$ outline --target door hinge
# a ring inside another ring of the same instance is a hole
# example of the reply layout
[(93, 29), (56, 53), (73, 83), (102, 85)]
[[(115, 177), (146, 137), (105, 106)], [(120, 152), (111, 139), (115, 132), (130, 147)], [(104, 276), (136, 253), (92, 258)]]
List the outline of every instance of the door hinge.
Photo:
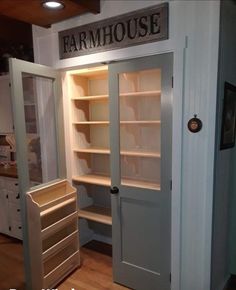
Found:
[(9, 81), (9, 87), (11, 87), (11, 83)]
[(172, 180), (170, 180), (170, 189), (172, 192)]
[(169, 275), (169, 280), (171, 284), (171, 272)]
[(174, 77), (172, 75), (172, 89), (174, 85)]

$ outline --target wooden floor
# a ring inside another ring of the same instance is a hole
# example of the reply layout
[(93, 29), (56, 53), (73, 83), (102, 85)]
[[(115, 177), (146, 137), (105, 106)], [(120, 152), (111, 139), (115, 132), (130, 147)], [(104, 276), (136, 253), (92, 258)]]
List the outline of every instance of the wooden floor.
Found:
[[(76, 270), (59, 285), (57, 287), (58, 290), (66, 290), (70, 289), (83, 290), (124, 290), (129, 288), (127, 288), (112, 282), (112, 265), (111, 252), (108, 247), (100, 248), (103, 253), (99, 253), (93, 249), (96, 248), (96, 244), (91, 243), (88, 248), (81, 248), (81, 257), (82, 267)], [(23, 271), (23, 252), (22, 243), (15, 239), (10, 238), (0, 234), (0, 290), (9, 290), (10, 288), (14, 288), (18, 290), (25, 290), (24, 276)], [(236, 290), (236, 277), (232, 277), (228, 285), (229, 286), (223, 290)]]
[[(107, 253), (105, 254), (94, 251), (93, 246), (89, 248), (81, 248), (81, 257), (82, 267), (76, 270), (59, 285), (57, 287), (58, 290), (67, 290), (73, 288), (77, 290), (122, 290), (129, 289), (112, 282), (112, 260), (110, 256), (110, 251), (106, 249), (102, 251)], [(14, 288), (18, 290), (25, 290), (24, 276), (23, 271), (23, 251), (21, 242), (7, 237), (0, 234), (0, 290), (9, 290), (10, 288)]]
[(72, 274), (56, 288), (59, 290), (66, 290), (74, 288), (80, 290), (124, 290), (129, 288), (113, 283), (112, 278), (112, 260), (110, 256), (106, 254), (99, 253), (96, 251), (82, 247), (81, 252), (81, 258), (82, 266)]
[(0, 234), (0, 290), (9, 290), (10, 288), (14, 288), (18, 290), (24, 290), (25, 288), (24, 278), (23, 263), (23, 250), (22, 243), (17, 240)]

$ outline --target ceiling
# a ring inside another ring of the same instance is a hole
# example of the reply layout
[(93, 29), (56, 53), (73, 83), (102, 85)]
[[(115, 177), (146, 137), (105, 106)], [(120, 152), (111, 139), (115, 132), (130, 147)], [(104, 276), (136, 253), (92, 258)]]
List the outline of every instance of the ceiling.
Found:
[(32, 24), (48, 28), (51, 24), (65, 20), (69, 18), (84, 14), (85, 13), (92, 13), (96, 14), (100, 12), (100, 0), (61, 0), (65, 5), (64, 9), (60, 10), (53, 10), (45, 9), (42, 5), (43, 0), (0, 0), (0, 15), (6, 16), (17, 20)]

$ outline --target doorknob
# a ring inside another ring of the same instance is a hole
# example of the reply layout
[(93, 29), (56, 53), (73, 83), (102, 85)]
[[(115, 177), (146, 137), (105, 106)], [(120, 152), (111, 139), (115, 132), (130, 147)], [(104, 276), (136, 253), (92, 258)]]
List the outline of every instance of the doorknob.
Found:
[(118, 194), (119, 192), (119, 188), (115, 186), (111, 188), (110, 189), (110, 193), (113, 194)]

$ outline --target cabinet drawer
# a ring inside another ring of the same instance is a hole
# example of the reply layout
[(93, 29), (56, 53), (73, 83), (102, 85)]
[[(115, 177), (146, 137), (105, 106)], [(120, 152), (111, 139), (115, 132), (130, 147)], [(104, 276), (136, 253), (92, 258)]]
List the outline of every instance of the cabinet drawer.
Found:
[(20, 195), (19, 191), (6, 190), (6, 192), (8, 196), (9, 202), (13, 203), (20, 204)]
[(22, 225), (20, 221), (12, 221), (11, 224), (11, 230), (9, 234), (13, 237), (17, 238), (22, 240)]
[(11, 218), (11, 220), (12, 220), (16, 221), (21, 222), (21, 217), (20, 204), (16, 203), (13, 203), (9, 202), (9, 214)]
[(15, 192), (18, 192), (19, 190), (18, 180), (13, 178), (5, 178), (4, 183), (4, 187), (8, 190)]

